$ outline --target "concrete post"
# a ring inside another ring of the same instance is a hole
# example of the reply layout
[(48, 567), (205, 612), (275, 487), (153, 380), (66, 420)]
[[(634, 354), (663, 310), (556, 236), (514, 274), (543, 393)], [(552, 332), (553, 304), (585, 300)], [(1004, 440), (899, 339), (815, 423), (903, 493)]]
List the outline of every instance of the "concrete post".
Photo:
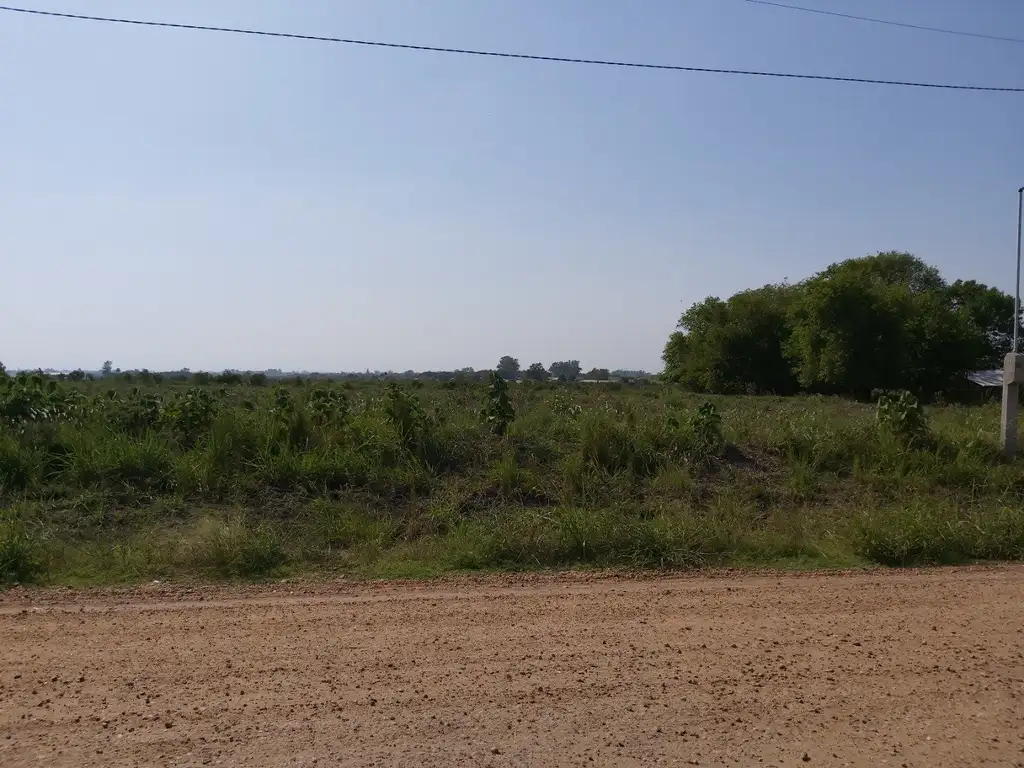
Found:
[(1005, 356), (1004, 361), (1002, 396), (1001, 441), (1004, 454), (1011, 457), (1016, 454), (1018, 442), (1018, 416), (1019, 388), (1024, 379), (1024, 354), (1010, 353)]

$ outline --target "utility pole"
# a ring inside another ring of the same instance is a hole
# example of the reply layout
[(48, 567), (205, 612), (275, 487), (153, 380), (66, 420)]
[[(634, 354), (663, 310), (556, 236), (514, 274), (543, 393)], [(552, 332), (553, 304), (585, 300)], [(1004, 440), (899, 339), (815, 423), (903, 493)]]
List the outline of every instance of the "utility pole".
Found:
[(1017, 453), (1019, 388), (1024, 379), (1024, 356), (1019, 351), (1019, 333), (1021, 306), (1020, 301), (1020, 288), (1022, 245), (1022, 225), (1024, 225), (1024, 186), (1018, 190), (1017, 244), (1016, 257), (1016, 279), (1014, 289), (1013, 344), (1012, 351), (1005, 356), (1003, 370), (1001, 428), (1001, 442), (1004, 454), (1011, 457)]

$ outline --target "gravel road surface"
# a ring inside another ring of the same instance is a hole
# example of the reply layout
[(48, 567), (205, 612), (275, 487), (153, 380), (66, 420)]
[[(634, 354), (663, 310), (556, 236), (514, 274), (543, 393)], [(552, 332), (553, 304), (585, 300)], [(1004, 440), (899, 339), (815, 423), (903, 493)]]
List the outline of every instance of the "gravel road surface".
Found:
[(0, 596), (0, 766), (458, 766), (1024, 766), (1024, 566), (824, 575), (730, 574), (653, 578), (580, 574), (463, 578), (424, 583), (281, 583), (256, 587), (192, 587), (157, 585), (113, 590), (8, 590)]

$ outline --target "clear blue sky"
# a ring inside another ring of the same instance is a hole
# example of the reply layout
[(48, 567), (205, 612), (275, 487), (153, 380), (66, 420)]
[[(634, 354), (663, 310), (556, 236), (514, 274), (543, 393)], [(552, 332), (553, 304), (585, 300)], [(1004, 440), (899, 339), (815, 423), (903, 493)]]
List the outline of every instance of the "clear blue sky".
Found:
[[(0, 14), (0, 245), (4, 299), (0, 357), (9, 367), (98, 367), (105, 358), (124, 368), (440, 369), (493, 366), (503, 353), (529, 362), (575, 358), (590, 366), (660, 369), (662, 347), (682, 311), (693, 301), (783, 279), (799, 280), (833, 261), (886, 249), (908, 250), (939, 266), (947, 278), (975, 278), (1012, 292), (1017, 188), (1024, 183), (1024, 95), (953, 92), (532, 63), (116, 26)], [(719, 0), (25, 0), (34, 8), (394, 41), (701, 66), (1024, 86), (1024, 45), (944, 36)], [(806, 6), (1024, 38), (1024, 3), (1012, 0), (803, 0)]]

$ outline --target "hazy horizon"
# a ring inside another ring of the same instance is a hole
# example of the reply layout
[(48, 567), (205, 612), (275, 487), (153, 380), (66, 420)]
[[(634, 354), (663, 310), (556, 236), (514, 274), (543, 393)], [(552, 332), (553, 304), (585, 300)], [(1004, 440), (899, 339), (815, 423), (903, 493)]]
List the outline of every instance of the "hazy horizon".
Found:
[[(468, 366), (446, 369), (396, 369), (382, 370), (376, 369), (340, 370), (286, 369), (277, 367), (254, 369), (221, 368), (195, 369), (188, 367), (173, 369), (152, 369), (129, 366), (120, 366), (115, 363), (115, 369), (111, 376), (121, 372), (138, 373), (145, 371), (156, 374), (171, 374), (186, 371), (190, 373), (207, 373), (215, 375), (227, 372), (240, 373), (276, 373), (282, 375), (308, 374), (313, 375), (391, 375), (400, 376), (408, 373), (455, 372), (471, 369), (475, 372), (495, 370), (497, 364), (480, 368)], [(77, 370), (87, 374), (101, 373), (102, 367), (66, 368), (51, 366), (37, 366), (30, 368), (15, 368), (4, 364), (8, 372), (29, 372), (38, 371), (58, 373), (70, 373)], [(661, 368), (655, 371), (603, 366), (581, 366), (581, 376), (592, 370), (606, 370), (612, 373), (618, 372), (645, 373), (653, 375), (661, 372)], [(532, 363), (541, 361), (520, 362), (523, 372)], [(550, 367), (551, 363), (547, 363), (546, 367)]]
[[(579, 358), (583, 366), (661, 371), (661, 351), (680, 314), (693, 302), (783, 280), (799, 281), (835, 261), (885, 250), (906, 250), (937, 266), (948, 279), (974, 279), (1013, 292), (1017, 188), (1024, 184), (1024, 96), (550, 64), (110, 25), (5, 13), (0, 22), (0, 100), (8, 107), (0, 128), (0, 250), (7, 258), (0, 359), (10, 369), (93, 369), (108, 358), (121, 368), (346, 371), (488, 369), (507, 353), (527, 364)], [(935, 34), (726, 0), (434, 0), (308, 0), (300, 5), (282, 0), (151, 0), (46, 0), (32, 6), (50, 10), (449, 46), (674, 64), (1002, 86), (1023, 86), (1024, 45)], [(837, 1), (805, 0), (802, 5), (977, 32), (1024, 36), (1024, 5), (1006, 0)]]

